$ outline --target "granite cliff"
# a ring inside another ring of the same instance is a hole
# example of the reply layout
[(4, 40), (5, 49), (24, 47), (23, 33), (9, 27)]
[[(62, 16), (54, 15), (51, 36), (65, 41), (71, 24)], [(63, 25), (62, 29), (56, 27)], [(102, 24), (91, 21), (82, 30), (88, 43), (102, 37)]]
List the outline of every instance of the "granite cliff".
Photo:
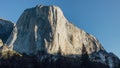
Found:
[[(57, 62), (57, 64), (59, 59), (60, 61), (58, 62), (61, 63), (60, 62), (65, 64), (69, 62), (69, 64), (74, 66), (73, 67), (75, 67), (75, 66), (85, 68), (91, 67), (92, 68), (118, 68), (120, 63), (120, 61), (114, 54), (110, 53), (107, 52), (102, 46), (96, 38), (83, 30), (75, 26), (66, 19), (62, 11), (59, 7), (55, 6), (46, 6), (38, 5), (38, 6), (28, 9), (26, 9), (20, 17), (15, 27), (12, 32), (12, 33), (6, 43), (11, 50), (14, 50), (20, 53), (23, 53), (29, 55), (36, 55), (37, 57), (38, 62), (44, 62), (50, 64), (49, 63)], [(58, 65), (62, 68), (60, 64), (59, 64)], [(55, 68), (59, 68), (57, 67), (52, 67)], [(45, 62), (45, 60), (49, 60), (47, 61)], [(64, 62), (64, 61), (68, 61), (68, 62)], [(54, 65), (58, 66), (55, 64), (54, 64)], [(87, 65), (88, 67), (86, 67)], [(70, 59), (71, 58), (73, 59)]]

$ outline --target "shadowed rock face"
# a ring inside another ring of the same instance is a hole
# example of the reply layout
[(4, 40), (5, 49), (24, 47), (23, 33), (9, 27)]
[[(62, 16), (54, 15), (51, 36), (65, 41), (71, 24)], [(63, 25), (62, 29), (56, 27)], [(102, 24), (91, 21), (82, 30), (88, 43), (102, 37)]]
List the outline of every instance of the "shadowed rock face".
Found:
[[(63, 13), (59, 7), (55, 6), (45, 6), (39, 5), (35, 7), (25, 10), (19, 19), (11, 35), (6, 44), (12, 49), (16, 51), (21, 53), (25, 53), (28, 55), (34, 54), (35, 55), (42, 52), (53, 55), (57, 55), (59, 54), (62, 56), (68, 56), (76, 58), (76, 56), (80, 56), (80, 57), (85, 54), (89, 59), (92, 62), (100, 63), (110, 67), (111, 68), (115, 68), (113, 67), (118, 66), (119, 60), (115, 55), (112, 55), (106, 52), (97, 39), (93, 36), (78, 28), (72, 24), (64, 17)], [(40, 55), (39, 59), (43, 61), (46, 56), (46, 55), (44, 56)], [(57, 57), (53, 59), (56, 60), (57, 58)]]
[(14, 24), (9, 21), (1, 19), (0, 20), (0, 38), (3, 42), (4, 44), (6, 42), (12, 31), (14, 27)]

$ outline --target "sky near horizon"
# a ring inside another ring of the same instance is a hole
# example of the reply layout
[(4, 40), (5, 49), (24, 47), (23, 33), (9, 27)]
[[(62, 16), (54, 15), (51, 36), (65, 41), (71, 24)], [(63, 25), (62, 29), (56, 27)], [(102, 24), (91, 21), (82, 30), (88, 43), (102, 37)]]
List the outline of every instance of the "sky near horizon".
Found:
[(62, 10), (66, 18), (75, 25), (80, 28), (93, 35), (97, 38), (103, 46), (108, 52), (112, 52), (118, 56), (120, 58), (120, 25), (120, 0), (1, 0), (0, 5), (0, 18), (1, 18), (12, 21), (12, 22), (16, 23), (18, 19), (25, 9), (33, 7), (39, 4), (46, 5), (55, 5), (59, 6)]

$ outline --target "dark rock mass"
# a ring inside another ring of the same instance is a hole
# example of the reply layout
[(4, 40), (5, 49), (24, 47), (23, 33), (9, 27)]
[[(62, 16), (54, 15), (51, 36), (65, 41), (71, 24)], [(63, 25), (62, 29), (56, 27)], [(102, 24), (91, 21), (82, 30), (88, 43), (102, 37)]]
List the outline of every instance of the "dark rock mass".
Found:
[(14, 24), (12, 22), (2, 19), (0, 19), (0, 38), (3, 42), (4, 44), (6, 42), (12, 31), (14, 27)]

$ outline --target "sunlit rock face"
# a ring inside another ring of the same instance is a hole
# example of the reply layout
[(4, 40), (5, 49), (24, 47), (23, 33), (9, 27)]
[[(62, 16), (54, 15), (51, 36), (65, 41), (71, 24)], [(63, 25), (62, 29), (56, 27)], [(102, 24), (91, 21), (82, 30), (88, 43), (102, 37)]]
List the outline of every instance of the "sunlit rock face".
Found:
[[(63, 56), (76, 55), (83, 55), (85, 51), (88, 55), (90, 60), (94, 62), (99, 62), (110, 66), (111, 64), (111, 67), (116, 64), (115, 63), (119, 62), (119, 60), (118, 58), (112, 55), (112, 56), (110, 56), (110, 54), (106, 52), (97, 39), (93, 36), (89, 34), (81, 29), (78, 28), (72, 24), (64, 17), (63, 13), (59, 7), (55, 6), (45, 6), (39, 5), (33, 8), (27, 9), (26, 9), (21, 16), (18, 21), (13, 31), (6, 44), (12, 49), (16, 51), (21, 53), (25, 53), (29, 55), (33, 54), (37, 54), (38, 50), (40, 52), (44, 52), (50, 54), (55, 55), (59, 53)], [(113, 56), (114, 57), (114, 61), (112, 57)], [(84, 52), (82, 51), (85, 50)]]
[(12, 31), (14, 27), (14, 24), (12, 22), (2, 19), (0, 19), (0, 38), (3, 42), (4, 44), (6, 42)]
[(90, 53), (101, 50), (104, 50), (101, 45), (96, 38), (91, 35), (90, 35), (84, 31), (78, 28), (72, 24), (64, 17), (63, 13), (59, 7), (53, 6), (35, 6), (37, 7), (25, 10), (19, 19), (13, 32), (10, 38), (9, 37), (8, 45), (19, 52), (24, 52), (28, 54), (35, 53), (38, 51), (43, 51), (43, 50), (51, 54), (55, 54), (59, 52), (57, 51), (60, 51), (62, 55), (79, 54), (83, 54), (81, 53), (82, 47), (84, 44), (86, 48), (88, 53), (90, 54)]

